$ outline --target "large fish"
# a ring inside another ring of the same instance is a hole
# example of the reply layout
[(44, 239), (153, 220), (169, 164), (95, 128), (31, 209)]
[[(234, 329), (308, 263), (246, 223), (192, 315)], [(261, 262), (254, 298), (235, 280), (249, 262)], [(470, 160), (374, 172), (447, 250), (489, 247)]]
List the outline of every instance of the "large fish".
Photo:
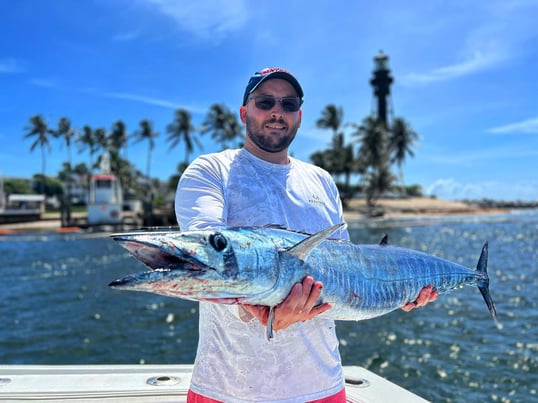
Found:
[[(477, 285), (493, 318), (499, 324), (489, 289), (487, 270), (488, 244), (484, 244), (476, 270), (414, 250), (388, 245), (385, 238), (377, 245), (357, 245), (347, 241), (329, 239), (330, 235), (345, 224), (338, 224), (312, 235), (294, 232), (275, 227), (250, 227), (195, 231), (138, 232), (112, 235), (114, 239), (152, 270), (118, 279), (109, 284), (112, 288), (149, 292), (169, 296), (225, 304), (244, 304), (263, 305), (273, 308), (286, 298), (293, 285), (309, 275), (324, 284), (320, 301), (332, 303), (332, 308), (323, 314), (337, 320), (362, 320), (384, 315), (416, 299), (423, 288), (430, 285), (442, 293), (467, 285)], [(267, 334), (268, 338), (272, 337), (273, 310), (271, 308)]]

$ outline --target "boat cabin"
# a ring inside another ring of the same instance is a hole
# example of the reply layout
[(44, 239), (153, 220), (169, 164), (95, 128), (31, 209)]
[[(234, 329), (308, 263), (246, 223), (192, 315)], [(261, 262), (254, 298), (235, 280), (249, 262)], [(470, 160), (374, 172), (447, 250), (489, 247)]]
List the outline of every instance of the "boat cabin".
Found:
[(97, 174), (91, 176), (88, 206), (88, 215), (87, 219), (89, 225), (110, 224), (120, 224), (122, 220), (123, 199), (121, 185), (118, 177), (111, 174)]

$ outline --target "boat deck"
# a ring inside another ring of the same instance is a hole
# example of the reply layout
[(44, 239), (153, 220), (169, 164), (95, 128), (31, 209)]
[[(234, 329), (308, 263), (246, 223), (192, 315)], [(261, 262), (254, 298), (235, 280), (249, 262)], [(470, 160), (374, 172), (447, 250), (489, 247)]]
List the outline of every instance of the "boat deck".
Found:
[[(37, 401), (58, 402), (185, 402), (191, 377), (192, 365), (0, 365), (0, 401), (5, 402)], [(372, 403), (377, 402), (424, 403), (426, 400), (361, 367), (355, 366), (345, 366), (344, 370), (346, 378), (346, 389), (348, 402)]]

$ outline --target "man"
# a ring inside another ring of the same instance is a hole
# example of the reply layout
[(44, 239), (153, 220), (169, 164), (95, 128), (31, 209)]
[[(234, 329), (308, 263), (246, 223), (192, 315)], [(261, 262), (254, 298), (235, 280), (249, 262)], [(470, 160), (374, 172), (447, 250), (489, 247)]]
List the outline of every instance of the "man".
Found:
[[(338, 191), (330, 175), (322, 169), (289, 157), (288, 149), (301, 124), (303, 91), (297, 79), (288, 71), (278, 68), (270, 68), (254, 74), (246, 87), (240, 112), (241, 121), (246, 125), (246, 142), (242, 150), (230, 150), (198, 157), (181, 176), (176, 196), (176, 213), (181, 230), (190, 230), (238, 226), (255, 226), (278, 224), (292, 230), (314, 233), (344, 220)], [(269, 343), (265, 336), (268, 314), (267, 307), (240, 305), (229, 306), (200, 302), (199, 342), (188, 402), (313, 402), (345, 402), (344, 378), (339, 354), (334, 321), (319, 315), (331, 308), (329, 302), (315, 306), (323, 285), (307, 276), (302, 282), (293, 286), (288, 297), (275, 310), (274, 330), (278, 332)], [(424, 289), (417, 302), (406, 305), (406, 311), (436, 298), (436, 290)], [(343, 230), (333, 236), (348, 239), (347, 231)]]

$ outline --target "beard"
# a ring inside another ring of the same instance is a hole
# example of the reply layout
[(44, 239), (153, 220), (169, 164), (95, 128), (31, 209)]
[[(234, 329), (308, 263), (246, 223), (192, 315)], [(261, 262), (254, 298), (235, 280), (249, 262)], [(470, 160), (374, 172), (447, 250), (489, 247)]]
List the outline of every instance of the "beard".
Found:
[[(287, 149), (294, 139), (301, 123), (298, 123), (290, 127), (283, 120), (273, 119), (263, 123), (261, 126), (257, 124), (255, 120), (247, 116), (246, 121), (246, 135), (257, 147), (266, 152), (275, 153), (283, 151)], [(265, 132), (264, 128), (266, 124), (271, 124), (276, 123), (284, 125), (288, 127), (287, 132), (282, 134), (277, 135)]]

